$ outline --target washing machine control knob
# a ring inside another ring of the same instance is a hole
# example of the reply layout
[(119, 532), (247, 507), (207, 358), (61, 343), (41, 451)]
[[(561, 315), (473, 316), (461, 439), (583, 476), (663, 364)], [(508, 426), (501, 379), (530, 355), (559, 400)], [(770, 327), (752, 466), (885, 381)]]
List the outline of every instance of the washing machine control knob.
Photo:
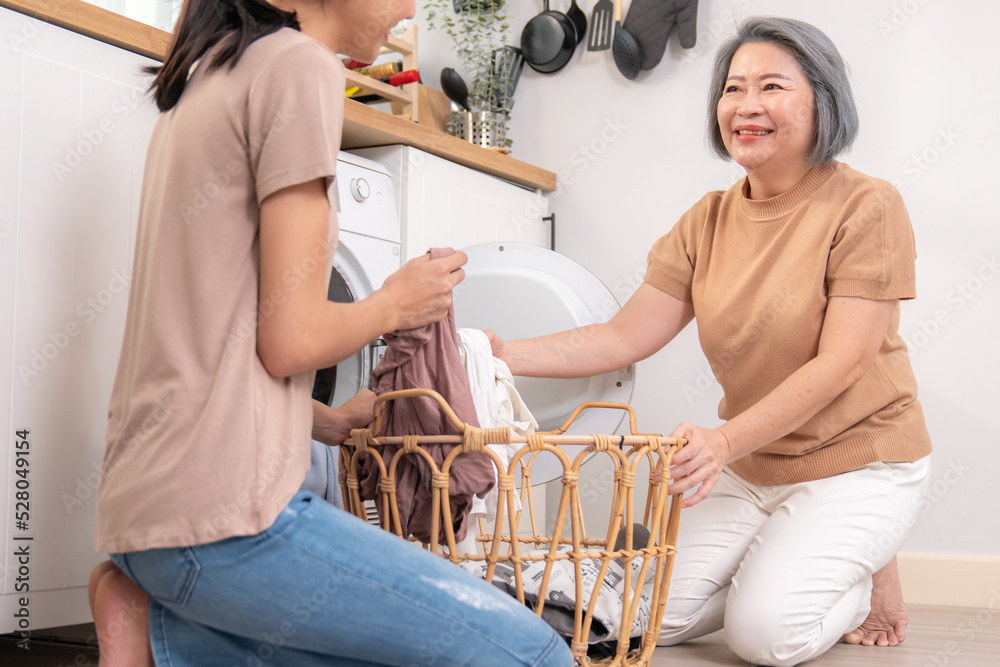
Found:
[(361, 202), (368, 198), (370, 195), (370, 186), (364, 178), (359, 178), (351, 179), (350, 186), (351, 194), (356, 201)]

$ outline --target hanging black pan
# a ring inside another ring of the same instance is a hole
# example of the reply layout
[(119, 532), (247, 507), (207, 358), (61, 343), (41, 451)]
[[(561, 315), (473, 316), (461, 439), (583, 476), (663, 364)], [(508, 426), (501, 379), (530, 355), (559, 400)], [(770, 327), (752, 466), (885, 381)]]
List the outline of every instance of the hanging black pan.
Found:
[(564, 13), (549, 10), (549, 0), (544, 0), (544, 11), (530, 20), (523, 29), (521, 36), (521, 48), (525, 61), (535, 70), (542, 73), (553, 73), (564, 67), (569, 61), (578, 42), (574, 24)]

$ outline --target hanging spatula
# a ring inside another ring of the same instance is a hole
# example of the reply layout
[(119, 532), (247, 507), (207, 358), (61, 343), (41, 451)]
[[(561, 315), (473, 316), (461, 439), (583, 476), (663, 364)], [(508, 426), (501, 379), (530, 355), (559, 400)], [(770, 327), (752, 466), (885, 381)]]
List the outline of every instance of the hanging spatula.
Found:
[(610, 48), (613, 36), (614, 4), (611, 0), (599, 0), (595, 6), (592, 13), (587, 51), (601, 51)]

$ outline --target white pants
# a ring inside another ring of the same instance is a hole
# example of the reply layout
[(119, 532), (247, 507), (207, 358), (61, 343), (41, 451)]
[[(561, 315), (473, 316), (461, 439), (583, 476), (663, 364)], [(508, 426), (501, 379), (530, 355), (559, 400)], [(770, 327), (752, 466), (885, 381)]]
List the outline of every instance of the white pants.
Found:
[(708, 498), (682, 512), (678, 549), (658, 645), (669, 646), (725, 628), (725, 641), (742, 659), (755, 664), (780, 667), (798, 664), (828, 650), (844, 633), (858, 628), (870, 611), (872, 575), (892, 559), (911, 530), (930, 471), (929, 456), (912, 463), (876, 463), (854, 471), (811, 482), (769, 487), (750, 484), (726, 468)]

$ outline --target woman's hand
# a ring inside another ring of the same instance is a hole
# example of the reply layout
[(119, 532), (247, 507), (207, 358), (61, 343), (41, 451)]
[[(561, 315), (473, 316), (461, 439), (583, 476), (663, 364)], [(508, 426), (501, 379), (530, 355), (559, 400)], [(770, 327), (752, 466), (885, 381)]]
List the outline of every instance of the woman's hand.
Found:
[(364, 389), (336, 409), (317, 401), (313, 400), (313, 426), (312, 437), (317, 440), (327, 445), (339, 445), (350, 437), (352, 429), (366, 427), (371, 421), (376, 394), (369, 390)]
[(668, 493), (673, 494), (683, 493), (699, 485), (697, 492), (684, 500), (682, 507), (693, 506), (705, 498), (716, 484), (725, 465), (730, 461), (730, 447), (725, 435), (717, 429), (706, 429), (684, 422), (671, 433), (671, 437), (684, 437), (688, 443), (673, 455), (671, 469), (672, 482), (668, 487)]
[(507, 356), (508, 352), (508, 347), (506, 342), (501, 338), (492, 329), (488, 329), (483, 332), (487, 335), (491, 345), (491, 350), (494, 357), (509, 364)]
[(464, 252), (457, 251), (452, 255), (433, 260), (426, 254), (411, 260), (388, 278), (380, 291), (390, 296), (392, 305), (398, 315), (395, 330), (411, 329), (441, 320), (445, 317), (452, 302), (452, 289), (464, 279), (465, 272), (460, 268), (469, 260)]

